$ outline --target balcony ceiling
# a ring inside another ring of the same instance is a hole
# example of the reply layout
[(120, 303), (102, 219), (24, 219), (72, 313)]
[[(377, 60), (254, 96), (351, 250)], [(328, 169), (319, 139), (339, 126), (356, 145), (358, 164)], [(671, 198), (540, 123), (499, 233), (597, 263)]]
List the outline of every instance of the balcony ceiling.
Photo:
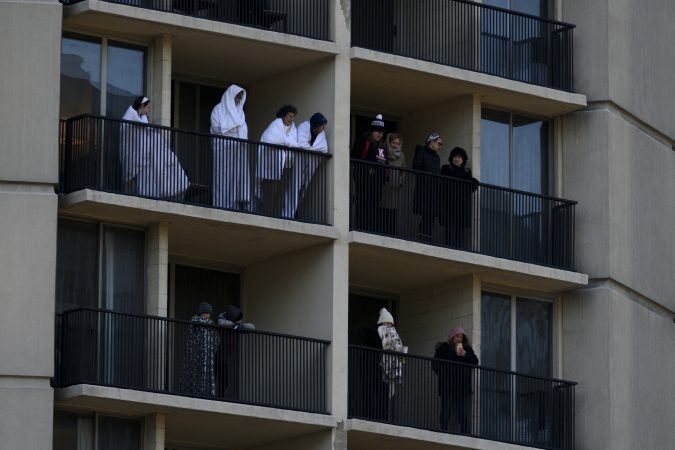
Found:
[(352, 108), (381, 111), (392, 115), (402, 115), (453, 100), (458, 97), (477, 94), (483, 104), (541, 117), (552, 118), (578, 109), (586, 105), (585, 96), (556, 90), (505, 79), (498, 77), (393, 55), (356, 48), (352, 49), (351, 80), (351, 98)]
[(397, 295), (423, 288), (440, 284), (459, 277), (476, 275), (480, 276), (481, 282), (549, 294), (586, 285), (588, 276), (582, 274), (468, 252), (455, 250), (358, 232), (352, 232), (349, 256), (350, 286)]
[(334, 43), (314, 40), (300, 37), (170, 13), (154, 11), (136, 7), (103, 2), (84, 2), (68, 7), (63, 24), (64, 30), (86, 34), (91, 34), (143, 45), (151, 45), (156, 36), (169, 35), (172, 40), (172, 73), (186, 75), (198, 80), (212, 80), (224, 83), (235, 81), (244, 85), (317, 61), (334, 53)]

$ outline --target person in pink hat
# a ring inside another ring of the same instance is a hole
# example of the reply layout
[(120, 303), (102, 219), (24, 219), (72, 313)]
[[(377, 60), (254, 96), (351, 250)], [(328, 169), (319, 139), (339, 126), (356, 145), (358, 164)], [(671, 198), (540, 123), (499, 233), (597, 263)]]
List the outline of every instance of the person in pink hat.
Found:
[(442, 430), (449, 431), (448, 423), (454, 410), (460, 434), (471, 434), (471, 403), (470, 399), (474, 374), (474, 369), (468, 365), (478, 365), (478, 359), (470, 344), (463, 327), (457, 325), (450, 332), (446, 341), (436, 344), (434, 358), (438, 360), (450, 361), (446, 362), (435, 361), (432, 368), (438, 377), (438, 388), (441, 399), (440, 426)]

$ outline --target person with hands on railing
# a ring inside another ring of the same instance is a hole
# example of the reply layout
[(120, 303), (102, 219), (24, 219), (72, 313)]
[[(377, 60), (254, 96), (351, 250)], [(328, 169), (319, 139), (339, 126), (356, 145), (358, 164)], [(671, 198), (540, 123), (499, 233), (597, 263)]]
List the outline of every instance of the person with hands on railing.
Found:
[[(163, 130), (147, 126), (139, 126), (123, 122), (120, 126), (120, 157), (122, 169), (122, 179), (124, 191), (137, 195), (158, 198), (177, 198), (181, 200), (189, 185), (189, 181), (178, 159), (163, 136)], [(144, 96), (138, 96), (122, 117), (123, 120), (148, 124), (148, 114), (150, 110), (150, 100)]]
[[(313, 175), (322, 159), (315, 155), (299, 152), (292, 155), (292, 166), (291, 179), (287, 186), (284, 197), (284, 206), (282, 212), (282, 217), (291, 219), (295, 218), (299, 204), (307, 189), (311, 181)], [(311, 116), (310, 120), (302, 123), (297, 127), (298, 139), (298, 147), (302, 149), (315, 151), (324, 154), (328, 152), (328, 147), (325, 130), (328, 121), (321, 113), (317, 112)]]
[[(249, 210), (251, 191), (249, 165), (249, 156), (246, 143), (216, 137), (213, 141), (213, 173), (212, 192), (213, 206), (238, 210)], [(214, 135), (235, 138), (244, 140), (248, 139), (248, 129), (244, 109), (247, 96), (246, 90), (234, 84), (226, 89), (220, 101), (213, 109), (211, 115), (210, 133)]]
[(446, 244), (453, 247), (465, 249), (465, 245), (467, 230), (471, 225), (472, 193), (476, 191), (479, 182), (472, 175), (471, 169), (466, 166), (468, 159), (467, 151), (460, 147), (454, 147), (451, 151), (448, 159), (449, 163), (441, 166), (441, 174), (451, 178), (446, 183), (447, 197), (443, 203), (443, 212), (440, 218), (446, 229)]
[(384, 212), (380, 205), (383, 186), (386, 180), (386, 174), (384, 166), (388, 164), (386, 149), (383, 140), (385, 129), (385, 125), (381, 114), (377, 114), (371, 123), (369, 132), (359, 137), (351, 147), (351, 158), (372, 163), (377, 163), (378, 165), (355, 164), (353, 168), (354, 184), (355, 226), (356, 230), (378, 233), (383, 233)]
[(470, 397), (472, 390), (472, 377), (473, 369), (468, 366), (453, 363), (460, 363), (478, 365), (478, 359), (470, 344), (463, 327), (457, 326), (450, 331), (447, 341), (436, 344), (434, 359), (449, 361), (452, 363), (434, 362), (432, 367), (438, 378), (438, 389), (441, 399), (440, 426), (441, 430), (448, 430), (448, 421), (455, 410), (460, 432), (464, 434), (471, 433), (471, 411)]
[(183, 369), (181, 381), (181, 391), (195, 395), (212, 397), (216, 395), (215, 370), (215, 355), (220, 342), (217, 330), (211, 327), (215, 323), (210, 319), (214, 309), (208, 302), (202, 302), (199, 306), (196, 315), (190, 319), (193, 324), (189, 327), (183, 364)]
[(288, 104), (283, 106), (276, 112), (276, 119), (272, 121), (263, 133), (260, 139), (261, 145), (258, 150), (256, 172), (256, 196), (259, 203), (257, 210), (263, 210), (266, 199), (267, 183), (281, 181), (284, 169), (291, 167), (292, 161), (287, 150), (265, 145), (266, 143), (291, 147), (298, 147), (298, 135), (294, 120), (297, 113), (297, 107)]
[[(403, 207), (403, 189), (405, 177), (405, 171), (393, 169), (395, 170), (388, 170), (388, 176), (382, 192), (381, 206), (385, 214), (384, 216), (385, 234), (397, 236), (397, 218), (399, 210)], [(403, 143), (401, 135), (394, 133), (388, 133), (385, 139), (386, 152), (389, 166), (397, 168), (406, 168), (406, 160), (402, 147)]]
[(224, 312), (219, 314), (217, 320), (217, 324), (224, 327), (236, 329), (251, 330), (255, 330), (255, 324), (247, 322), (242, 322), (243, 317), (243, 313), (237, 306), (233, 305), (227, 305)]

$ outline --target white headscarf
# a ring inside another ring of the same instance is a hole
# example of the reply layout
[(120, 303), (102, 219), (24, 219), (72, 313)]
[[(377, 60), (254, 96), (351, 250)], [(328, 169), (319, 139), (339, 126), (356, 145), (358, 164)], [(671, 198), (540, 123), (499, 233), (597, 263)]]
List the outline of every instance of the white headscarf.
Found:
[[(233, 84), (227, 88), (222, 97), (220, 102), (214, 108), (211, 115), (211, 134), (215, 134), (244, 139), (248, 139), (248, 130), (245, 117), (244, 106), (247, 96), (246, 91), (242, 88)], [(235, 102), (235, 98), (240, 92), (244, 92), (242, 98), (238, 105)]]
[(140, 122), (144, 123), (148, 123), (148, 120), (147, 115), (143, 114), (142, 116), (139, 116), (138, 111), (133, 108), (133, 106), (129, 106), (121, 119), (126, 120)]

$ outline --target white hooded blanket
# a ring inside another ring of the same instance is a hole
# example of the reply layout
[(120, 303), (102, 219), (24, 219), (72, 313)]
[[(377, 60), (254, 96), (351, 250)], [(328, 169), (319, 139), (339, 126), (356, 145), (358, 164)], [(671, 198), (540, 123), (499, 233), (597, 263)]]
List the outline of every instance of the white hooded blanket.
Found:
[[(280, 180), (282, 175), (282, 171), (287, 162), (288, 155), (286, 150), (265, 146), (260, 146), (258, 150), (258, 154), (256, 175), (258, 179)], [(293, 122), (290, 127), (285, 127), (281, 118), (273, 120), (261, 136), (260, 141), (263, 143), (282, 145), (290, 147), (298, 147), (297, 130)]]
[[(147, 126), (122, 123), (120, 127), (120, 154), (122, 169), (122, 179), (125, 191), (144, 196), (158, 198), (172, 198), (181, 197), (189, 186), (189, 181), (177, 158), (165, 139), (163, 135), (164, 131)], [(137, 112), (130, 106), (121, 119), (147, 124), (148, 120), (146, 115), (139, 116)]]

